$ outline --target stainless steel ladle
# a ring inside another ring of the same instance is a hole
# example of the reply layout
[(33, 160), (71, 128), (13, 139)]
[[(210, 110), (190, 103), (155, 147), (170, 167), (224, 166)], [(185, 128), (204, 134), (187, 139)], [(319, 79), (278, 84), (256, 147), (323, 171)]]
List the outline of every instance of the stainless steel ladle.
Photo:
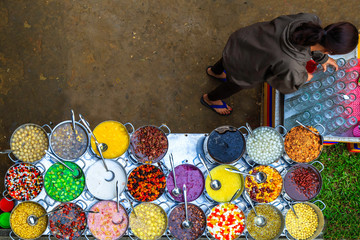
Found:
[[(38, 217), (34, 215), (32, 215), (28, 216), (27, 221), (27, 223), (31, 226), (35, 226), (38, 222), (39, 219), (49, 214), (55, 212), (60, 211), (63, 209), (61, 208), (57, 208), (59, 209), (55, 209), (48, 212)], [(94, 211), (84, 211), (83, 212), (94, 213), (98, 213), (100, 212)]]
[(174, 166), (174, 162), (172, 152), (169, 156), (171, 166), (171, 170), (173, 174), (174, 182), (174, 187), (171, 192), (175, 197), (179, 196), (181, 193), (181, 189), (177, 187), (176, 178), (175, 170)]
[(248, 176), (254, 177), (257, 183), (262, 183), (266, 181), (267, 177), (266, 173), (262, 172), (258, 172), (254, 175), (252, 174), (244, 173), (235, 169), (229, 168), (225, 168), (226, 171), (227, 169), (227, 171), (236, 173)]
[(185, 221), (182, 222), (182, 227), (185, 227), (183, 228), (188, 229), (192, 227), (192, 222), (189, 221), (188, 216), (188, 211), (187, 207), (188, 209), (187, 194), (186, 186), (184, 183), (183, 186), (184, 197), (185, 203)]
[(80, 178), (81, 176), (81, 172), (79, 170), (75, 169), (75, 170), (71, 168), (67, 165), (61, 160), (59, 159), (54, 155), (50, 152), (46, 150), (45, 149), (46, 154), (47, 154), (52, 158), (50, 159), (54, 159), (54, 160), (62, 165), (68, 169), (72, 172), (74, 178)]
[[(109, 170), (107, 166), (104, 158), (102, 152), (104, 148), (104, 145), (100, 145), (100, 144), (97, 140), (90, 127), (88, 123), (83, 117), (80, 113), (79, 115), (80, 119), (81, 120), (88, 131), (94, 139), (97, 149), (100, 155), (104, 166), (108, 175), (105, 178), (106, 181), (111, 181), (114, 179), (115, 175), (113, 171)], [(107, 150), (107, 145), (106, 148)]]
[(214, 190), (219, 190), (221, 187), (221, 182), (218, 180), (213, 179), (209, 170), (206, 164), (204, 159), (202, 158), (201, 154), (198, 154), (198, 156), (200, 160), (205, 167), (207, 171), (211, 181), (210, 182), (210, 187)]
[(256, 226), (260, 227), (264, 227), (266, 224), (266, 218), (260, 215), (258, 215), (254, 206), (251, 199), (250, 198), (246, 193), (246, 192), (245, 190), (243, 195), (246, 201), (250, 203), (251, 206), (254, 211), (255, 215), (254, 222)]
[(313, 131), (299, 121), (297, 120), (295, 120), (296, 122), (304, 128), (316, 135), (319, 136), (321, 135)]

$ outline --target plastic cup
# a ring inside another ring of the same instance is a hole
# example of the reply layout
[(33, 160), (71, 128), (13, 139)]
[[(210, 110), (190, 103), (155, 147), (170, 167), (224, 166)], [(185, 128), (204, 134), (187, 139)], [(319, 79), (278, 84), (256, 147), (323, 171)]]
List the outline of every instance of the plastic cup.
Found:
[(1, 214), (0, 215), (0, 227), (5, 228), (10, 228), (10, 220), (9, 222), (10, 217), (10, 213), (9, 212), (5, 212)]
[(0, 201), (0, 210), (2, 210), (4, 212), (11, 212), (14, 207), (14, 203), (13, 201), (9, 201), (5, 198), (2, 198)]

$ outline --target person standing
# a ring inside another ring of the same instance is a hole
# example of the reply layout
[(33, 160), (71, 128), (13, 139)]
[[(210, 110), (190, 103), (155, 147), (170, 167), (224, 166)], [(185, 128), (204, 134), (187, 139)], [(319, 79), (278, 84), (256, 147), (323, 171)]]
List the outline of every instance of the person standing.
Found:
[(301, 86), (311, 79), (313, 75), (306, 72), (306, 63), (312, 59), (319, 64), (326, 70), (327, 65), (332, 65), (337, 69), (336, 61), (327, 55), (332, 55), (349, 53), (357, 46), (359, 34), (357, 28), (349, 22), (337, 22), (322, 29), (320, 20), (316, 15), (307, 13), (281, 16), (267, 22), (261, 22), (239, 29), (230, 36), (222, 54), (222, 58), (212, 66), (206, 68), (206, 73), (211, 77), (224, 82), (211, 92), (202, 95), (200, 102), (205, 106), (219, 114), (225, 116), (231, 114), (232, 108), (222, 100), (227, 98), (243, 89), (252, 88), (259, 84), (266, 82), (271, 86), (284, 94), (291, 93), (298, 90)]

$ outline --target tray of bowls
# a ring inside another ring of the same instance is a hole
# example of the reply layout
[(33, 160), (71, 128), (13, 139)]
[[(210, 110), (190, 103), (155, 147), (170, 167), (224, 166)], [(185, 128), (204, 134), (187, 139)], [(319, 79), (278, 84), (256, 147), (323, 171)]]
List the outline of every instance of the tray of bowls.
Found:
[[(315, 239), (324, 228), (324, 217), (322, 213), (326, 206), (321, 200), (311, 201), (319, 194), (322, 184), (320, 162), (316, 161), (322, 150), (322, 137), (314, 127), (298, 125), (289, 131), (280, 126), (276, 128), (260, 127), (253, 130), (249, 125), (241, 127), (225, 126), (218, 127), (208, 134), (188, 134), (172, 133), (165, 124), (159, 126), (147, 125), (135, 129), (132, 124), (109, 120), (92, 127), (81, 115), (79, 120), (72, 114), (71, 119), (60, 123), (54, 127), (25, 124), (16, 129), (10, 139), (10, 150), (4, 151), (14, 163), (6, 172), (4, 197), (16, 200), (16, 205), (10, 215), (11, 239), (36, 239), (43, 235), (53, 236), (58, 239), (77, 239), (81, 236), (93, 236), (98, 239), (119, 239), (125, 236), (135, 239), (157, 239), (161, 238), (194, 240), (199, 238), (218, 239), (235, 239), (243, 235), (248, 239), (275, 239), (282, 235), (292, 239)], [(321, 146), (316, 150), (314, 136), (319, 137), (318, 142)], [(309, 139), (303, 141), (308, 134)]]

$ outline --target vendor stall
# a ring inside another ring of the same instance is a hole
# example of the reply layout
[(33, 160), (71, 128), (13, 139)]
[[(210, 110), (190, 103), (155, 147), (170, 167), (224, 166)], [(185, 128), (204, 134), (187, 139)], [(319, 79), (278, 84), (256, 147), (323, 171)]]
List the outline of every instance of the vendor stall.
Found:
[[(275, 239), (281, 235), (291, 239), (299, 238), (314, 239), (321, 233), (325, 224), (322, 212), (326, 207), (322, 201), (310, 201), (321, 192), (322, 183), (321, 174), (323, 165), (315, 159), (321, 154), (323, 138), (300, 126), (288, 133), (284, 128), (260, 127), (253, 130), (249, 125), (241, 127), (223, 126), (217, 128), (209, 134), (189, 134), (171, 133), (170, 128), (165, 125), (159, 127), (150, 125), (141, 127), (136, 130), (130, 123), (122, 124), (116, 121), (106, 121), (98, 125), (93, 131), (88, 122), (80, 115), (81, 121), (64, 121), (45, 134), (50, 143), (40, 160), (34, 157), (40, 154), (36, 151), (25, 151), (27, 158), (21, 159), (8, 153), (16, 163), (8, 172), (12, 174), (24, 174), (23, 168), (28, 172), (27, 178), (22, 181), (20, 197), (13, 194), (14, 185), (19, 184), (17, 176), (6, 179), (7, 191), (3, 193), (6, 198), (15, 200), (16, 205), (10, 216), (11, 233), (10, 238), (34, 239), (42, 235), (54, 236), (58, 239), (76, 239), (84, 235), (91, 235), (99, 239), (119, 239), (125, 235), (133, 239), (156, 239), (163, 237), (170, 239), (235, 239), (242, 235), (249, 239)], [(292, 141), (297, 134), (301, 134), (305, 141), (315, 141), (314, 148), (305, 158), (299, 157), (295, 153), (304, 150), (295, 146)], [(26, 135), (19, 135), (18, 141), (22, 143), (30, 141)], [(307, 176), (310, 182), (298, 181), (300, 176)], [(28, 149), (37, 148), (37, 142), (28, 145)], [(298, 224), (306, 226), (303, 231), (296, 228)], [(44, 128), (37, 126), (39, 133), (43, 133)]]

